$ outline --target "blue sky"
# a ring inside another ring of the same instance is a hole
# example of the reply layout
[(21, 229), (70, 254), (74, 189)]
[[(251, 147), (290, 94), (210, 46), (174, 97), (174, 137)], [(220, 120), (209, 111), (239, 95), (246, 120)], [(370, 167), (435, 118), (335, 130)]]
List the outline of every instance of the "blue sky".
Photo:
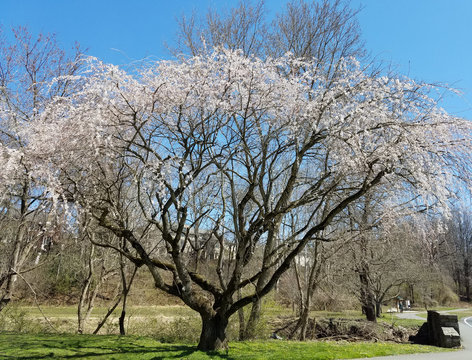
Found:
[[(472, 0), (351, 0), (353, 8), (363, 7), (358, 17), (367, 49), (373, 56), (391, 63), (401, 73), (419, 80), (446, 83), (462, 91), (462, 97), (448, 96), (442, 104), (450, 113), (472, 119)], [(0, 23), (6, 28), (25, 24), (31, 31), (56, 33), (62, 45), (66, 47), (77, 41), (84, 47), (89, 49), (88, 53), (109, 62), (126, 63), (149, 56), (160, 58), (169, 58), (164, 42), (172, 44), (177, 25), (175, 20), (184, 13), (190, 14), (193, 10), (204, 13), (210, 6), (222, 10), (236, 4), (236, 0), (67, 0), (0, 0)], [(268, 11), (273, 14), (281, 9), (287, 0), (265, 0)]]

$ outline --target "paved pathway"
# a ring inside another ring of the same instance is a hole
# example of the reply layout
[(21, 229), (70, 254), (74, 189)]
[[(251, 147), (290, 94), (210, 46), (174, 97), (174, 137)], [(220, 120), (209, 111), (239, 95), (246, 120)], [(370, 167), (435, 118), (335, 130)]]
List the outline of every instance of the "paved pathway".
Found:
[[(472, 317), (470, 317), (459, 321), (459, 325), (461, 336), (461, 343), (464, 349), (453, 352), (435, 353), (414, 354), (404, 355), (399, 355), (379, 357), (369, 358), (371, 360), (443, 360), (472, 360)], [(405, 312), (400, 315), (402, 318), (419, 319), (426, 320), (423, 318), (419, 317), (417, 312)]]

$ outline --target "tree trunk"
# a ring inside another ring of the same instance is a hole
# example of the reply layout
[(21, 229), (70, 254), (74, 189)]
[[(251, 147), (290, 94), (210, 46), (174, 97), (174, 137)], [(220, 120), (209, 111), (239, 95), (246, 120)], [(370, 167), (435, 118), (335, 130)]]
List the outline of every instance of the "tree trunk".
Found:
[(128, 295), (132, 284), (138, 268), (139, 267), (135, 266), (130, 278), (129, 283), (127, 283), (126, 279), (126, 275), (124, 271), (124, 263), (122, 258), (121, 260), (121, 264), (122, 286), (122, 298), (123, 300), (122, 305), (122, 309), (121, 314), (119, 318), (119, 323), (120, 335), (125, 335), (125, 321)]
[[(239, 328), (239, 340), (242, 341), (244, 340), (246, 332), (245, 329), (246, 329), (245, 322), (244, 308), (243, 307), (238, 310)], [(242, 293), (240, 287), (237, 292), (237, 298), (239, 301), (242, 297)]]
[(410, 301), (411, 305), (413, 306), (414, 302), (415, 304), (414, 290), (414, 286), (413, 284), (409, 284), (408, 289), (409, 287)]
[[(120, 335), (125, 335), (126, 331), (125, 330), (125, 321), (127, 304), (127, 300), (128, 296), (133, 280), (138, 268), (139, 267), (135, 266), (132, 274), (129, 281), (129, 285), (127, 282), (126, 275), (126, 263), (124, 258), (122, 254), (120, 254), (120, 271), (122, 283), (122, 298), (123, 298), (121, 314), (119, 318), (119, 325)], [(122, 248), (125, 249), (125, 241), (126, 240), (122, 239)]]
[[(362, 311), (368, 321), (376, 322), (377, 320), (374, 296), (372, 290), (372, 284), (370, 280), (370, 271), (368, 259), (369, 259), (368, 244), (368, 238), (362, 234), (359, 244), (360, 248), (360, 263), (357, 269), (359, 274), (360, 286), (360, 299), (362, 307)], [(362, 218), (362, 225), (367, 225), (368, 223), (367, 217), (369, 213), (369, 203), (370, 199), (366, 197), (365, 209)]]
[[(256, 337), (256, 332), (261, 316), (262, 302), (261, 298), (257, 298), (257, 300), (252, 303), (251, 311), (247, 323), (245, 327), (244, 340), (252, 339)], [(268, 234), (264, 251), (263, 260), (263, 264), (270, 263), (272, 258), (271, 254), (273, 250), (276, 243), (276, 236), (275, 230), (271, 229)], [(256, 292), (259, 293), (264, 287), (267, 283), (271, 276), (270, 272), (266, 268), (261, 274), (258, 279), (256, 286)], [(280, 219), (276, 222), (280, 223)], [(265, 267), (263, 265), (263, 270)]]
[(197, 349), (203, 351), (207, 351), (218, 350), (227, 348), (227, 343), (226, 330), (228, 323), (228, 318), (217, 314), (213, 317), (208, 317), (201, 314), (202, 320), (202, 329), (199, 343)]
[(85, 315), (83, 313), (87, 300), (89, 297), (90, 286), (91, 286), (93, 280), (94, 270), (93, 265), (94, 245), (91, 245), (88, 261), (88, 274), (86, 279), (83, 285), (78, 305), (77, 310), (78, 326), (77, 330), (78, 334), (82, 334), (84, 331), (85, 322), (87, 319), (87, 311)]
[(9, 258), (8, 270), (6, 270), (6, 284), (4, 288), (0, 290), (0, 311), (10, 302), (14, 289), (15, 284), (17, 279), (17, 272), (19, 272), (19, 262), (21, 247), (24, 241), (25, 233), (26, 229), (22, 219), (18, 228), (17, 233), (15, 237), (15, 241), (13, 251)]
[(113, 307), (110, 307), (105, 315), (102, 319), (98, 324), (96, 328), (93, 332), (93, 335), (96, 335), (100, 330), (106, 322), (109, 317), (113, 312), (119, 304), (121, 301), (121, 295), (112, 306)]
[(82, 289), (77, 309), (77, 314), (78, 324), (77, 333), (81, 335), (84, 331), (84, 324), (86, 320), (86, 316), (84, 316), (83, 312), (85, 304), (87, 298), (90, 285), (92, 281), (92, 273), (90, 273), (83, 286)]
[(306, 308), (303, 312), (300, 317), (300, 323), (301, 323), (299, 339), (301, 341), (305, 341), (306, 339), (306, 331), (308, 326), (309, 314), (309, 308)]
[(308, 326), (309, 316), (309, 308), (305, 308), (299, 315), (299, 317), (295, 326), (291, 332), (288, 337), (290, 339), (294, 339), (297, 333), (298, 332), (299, 332), (298, 336), (298, 340), (303, 341), (307, 340), (306, 339), (306, 331)]
[(251, 311), (249, 317), (249, 318), (245, 327), (245, 331), (243, 340), (248, 340), (253, 339), (256, 337), (257, 333), (257, 326), (258, 326), (261, 315), (262, 303), (261, 305), (262, 300), (259, 298), (252, 304)]
[(365, 315), (367, 320), (375, 323), (377, 319), (376, 314), (375, 305), (371, 291), (369, 286), (369, 282), (367, 274), (365, 270), (359, 272), (361, 288), (360, 294), (361, 294), (362, 311)]
[(381, 303), (382, 302), (376, 302), (375, 305), (375, 309), (376, 317), (379, 318), (380, 318), (382, 312)]
[(363, 311), (366, 317), (366, 320), (373, 322), (376, 322), (377, 320), (375, 308), (376, 307), (372, 304), (366, 304), (364, 305), (363, 306)]
[(469, 254), (466, 254), (464, 261), (463, 268), (464, 266), (464, 277), (465, 289), (465, 293), (466, 301), (469, 302), (471, 301), (470, 286), (470, 268), (468, 259), (467, 255)]
[(119, 327), (120, 335), (122, 335), (122, 336), (126, 334), (125, 329), (125, 323), (126, 311), (124, 306), (123, 308), (120, 315), (119, 320)]
[[(289, 339), (293, 339), (298, 331), (300, 329), (299, 340), (303, 341), (305, 337), (306, 329), (306, 325), (308, 321), (309, 306), (307, 307), (305, 302), (309, 300), (310, 291), (306, 287), (302, 285), (299, 269), (296, 261), (294, 261), (293, 265), (297, 286), (299, 298), (298, 311), (297, 315), (299, 317), (295, 326), (289, 335)], [(307, 291), (307, 296), (305, 299), (305, 288)], [(312, 266), (312, 271), (314, 268)]]

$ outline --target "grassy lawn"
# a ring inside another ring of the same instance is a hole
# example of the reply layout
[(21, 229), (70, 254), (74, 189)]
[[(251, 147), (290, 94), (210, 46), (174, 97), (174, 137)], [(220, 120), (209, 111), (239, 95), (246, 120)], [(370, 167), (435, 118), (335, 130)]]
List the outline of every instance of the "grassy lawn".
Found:
[(392, 315), (383, 315), (382, 317), (378, 319), (378, 322), (382, 322), (387, 323), (393, 325), (407, 327), (407, 328), (412, 327), (419, 327), (426, 321), (426, 317), (424, 320), (414, 319), (405, 319), (399, 318), (395, 315), (391, 316)]
[[(459, 319), (467, 318), (472, 316), (472, 310), (465, 310), (463, 311), (449, 311), (445, 314), (453, 315), (457, 315)], [(426, 318), (426, 315), (425, 316)]]
[[(230, 341), (230, 350), (208, 354), (196, 351), (194, 344), (198, 339), (200, 328), (200, 321), (197, 314), (188, 308), (181, 306), (133, 306), (129, 308), (126, 325), (128, 336), (122, 337), (116, 336), (118, 310), (100, 333), (107, 335), (75, 335), (76, 327), (76, 306), (41, 306), (42, 311), (54, 325), (55, 331), (51, 330), (37, 307), (25, 306), (9, 307), (0, 315), (0, 359), (118, 359), (270, 359), (343, 359), (368, 357), (425, 352), (445, 351), (434, 347), (405, 344), (362, 342), (297, 342), (261, 340), (250, 342)], [(315, 318), (327, 318), (358, 319), (363, 317), (360, 311), (348, 311), (339, 312), (313, 311), (310, 315)], [(398, 319), (395, 314), (384, 314), (379, 321), (406, 327), (420, 326), (424, 321), (411, 319)], [(278, 306), (267, 306), (263, 313), (265, 320), (274, 319), (281, 315), (288, 315), (288, 310)], [(98, 307), (93, 310), (92, 318), (87, 322), (86, 332), (90, 333), (94, 328), (99, 318), (106, 312), (106, 308)], [(229, 322), (228, 335), (231, 340), (237, 339), (237, 318)], [(259, 338), (267, 340), (272, 329), (267, 326), (260, 329)], [(459, 317), (472, 316), (472, 310), (456, 312)]]
[(17, 334), (5, 333), (0, 335), (0, 359), (47, 359), (51, 358), (62, 359), (182, 359), (231, 359), (235, 360), (278, 359), (343, 359), (438, 351), (438, 348), (418, 345), (403, 345), (391, 343), (359, 343), (337, 342), (307, 342), (265, 341), (243, 342), (231, 342), (228, 352), (224, 351), (211, 353), (204, 353), (197, 351), (194, 346), (181, 344), (164, 344), (150, 338), (130, 336), (123, 337), (111, 336), (74, 335), (66, 334), (57, 335)]

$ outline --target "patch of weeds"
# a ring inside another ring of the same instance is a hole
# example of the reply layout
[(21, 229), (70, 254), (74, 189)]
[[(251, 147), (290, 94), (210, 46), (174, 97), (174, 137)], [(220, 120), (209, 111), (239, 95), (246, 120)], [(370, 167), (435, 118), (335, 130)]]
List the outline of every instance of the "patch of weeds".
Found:
[(32, 333), (42, 332), (44, 330), (38, 321), (33, 320), (28, 317), (28, 312), (14, 304), (12, 304), (4, 308), (0, 313), (0, 331), (9, 331), (21, 333), (29, 332)]
[(148, 336), (164, 343), (196, 343), (199, 339), (201, 328), (201, 322), (199, 318), (193, 317), (177, 317), (169, 321), (157, 318), (153, 318), (146, 320), (134, 321), (133, 323), (132, 318), (128, 326), (128, 334), (135, 335)]

